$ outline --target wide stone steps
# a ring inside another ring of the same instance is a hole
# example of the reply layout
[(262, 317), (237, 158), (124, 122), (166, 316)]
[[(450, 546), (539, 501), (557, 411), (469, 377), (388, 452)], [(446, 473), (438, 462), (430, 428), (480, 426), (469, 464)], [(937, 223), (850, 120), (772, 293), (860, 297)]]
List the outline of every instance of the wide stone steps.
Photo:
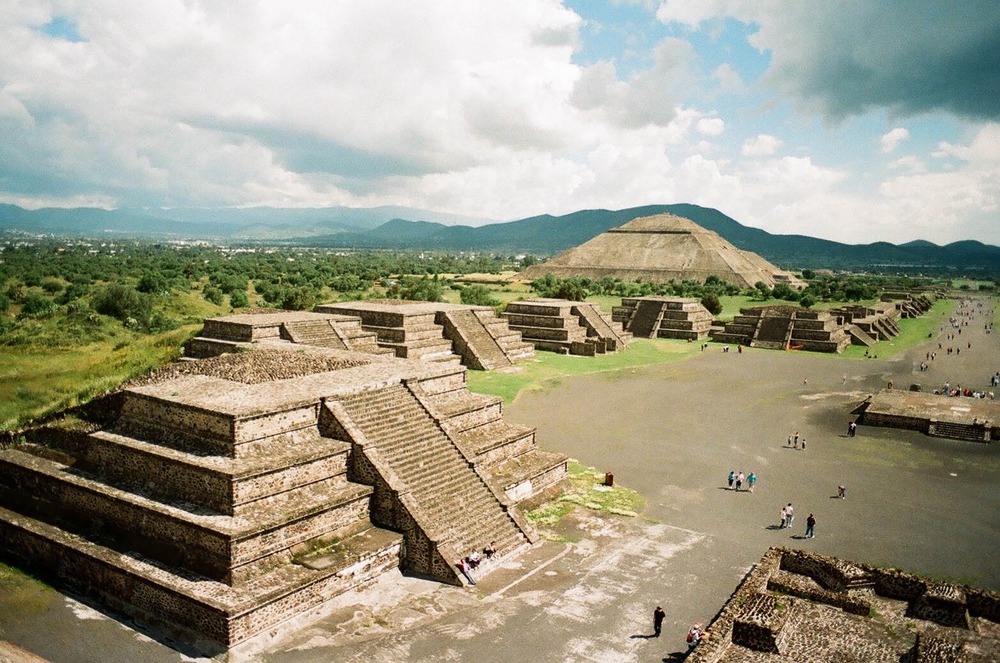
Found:
[[(378, 456), (403, 484), (403, 488), (419, 506), (412, 514), (425, 532), (446, 532), (444, 540), (438, 540), (439, 544), (449, 543), (463, 556), (475, 549), (480, 549), (492, 540), (503, 540), (507, 546), (514, 546), (518, 539), (526, 539), (512, 518), (508, 515), (492, 490), (476, 472), (452, 441), (436, 424), (414, 395), (403, 385), (394, 385), (378, 392), (347, 396), (340, 401), (351, 420), (378, 452)], [(464, 398), (453, 395), (445, 399), (457, 406)], [(398, 426), (406, 430), (404, 434), (397, 433)], [(459, 559), (447, 560), (454, 565)]]
[(462, 358), (469, 365), (478, 365), (487, 370), (511, 365), (512, 363), (502, 348), (473, 310), (445, 311), (444, 316), (454, 329), (454, 333), (464, 342), (466, 356)]
[(295, 343), (342, 349), (346, 350), (348, 347), (336, 332), (329, 320), (311, 320), (305, 321), (286, 322), (283, 326), (291, 339)]
[(928, 435), (952, 439), (982, 442), (987, 441), (985, 433), (985, 427), (947, 422), (935, 421), (930, 424), (928, 431)]
[(631, 319), (628, 325), (628, 330), (634, 337), (651, 338), (655, 335), (658, 329), (662, 315), (663, 304), (659, 302), (640, 300), (637, 304)]
[(623, 349), (633, 337), (633, 333), (624, 331), (619, 325), (608, 322), (600, 310), (593, 305), (581, 304), (575, 307), (576, 312), (583, 322), (584, 326), (606, 342), (610, 351)]

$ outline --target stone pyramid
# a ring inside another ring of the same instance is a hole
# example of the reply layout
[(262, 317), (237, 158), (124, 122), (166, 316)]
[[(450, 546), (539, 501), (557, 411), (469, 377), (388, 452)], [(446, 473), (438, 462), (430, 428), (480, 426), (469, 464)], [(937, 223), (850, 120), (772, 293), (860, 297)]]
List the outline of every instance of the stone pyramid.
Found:
[(710, 274), (741, 287), (752, 287), (761, 280), (770, 287), (783, 282), (794, 288), (804, 287), (804, 283), (756, 254), (738, 249), (716, 233), (705, 229), (689, 220), (671, 213), (633, 219), (624, 225), (610, 230), (541, 264), (530, 267), (521, 273), (523, 279), (534, 280), (550, 273), (557, 277), (618, 278), (629, 281), (639, 280), (657, 282), (688, 279), (703, 282)]

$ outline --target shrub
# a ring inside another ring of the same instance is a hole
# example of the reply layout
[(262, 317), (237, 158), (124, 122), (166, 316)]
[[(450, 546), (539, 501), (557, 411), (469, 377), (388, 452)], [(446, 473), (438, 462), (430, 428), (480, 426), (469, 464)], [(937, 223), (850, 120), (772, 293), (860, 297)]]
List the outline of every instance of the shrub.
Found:
[(462, 304), (471, 305), (491, 306), (491, 307), (499, 305), (499, 300), (495, 298), (489, 288), (480, 284), (474, 284), (461, 289), (460, 294), (460, 300)]
[(316, 294), (307, 286), (301, 286), (303, 287), (293, 288), (287, 291), (283, 300), (281, 303), (281, 307), (288, 310), (310, 310), (315, 307), (317, 300)]
[(93, 296), (91, 304), (93, 309), (99, 313), (115, 318), (125, 323), (131, 318), (139, 325), (144, 327), (148, 325), (152, 312), (152, 299), (149, 295), (139, 292), (132, 287), (120, 284), (112, 284), (100, 290)]
[(203, 293), (203, 297), (208, 301), (216, 305), (222, 305), (224, 301), (224, 294), (220, 289), (212, 286), (205, 286)]
[(9, 297), (4, 294), (0, 294), (0, 313), (6, 313), (9, 309), (11, 305), (11, 301)]
[(64, 287), (62, 283), (56, 279), (47, 278), (42, 280), (41, 287), (46, 293), (53, 295), (62, 291)]
[(50, 299), (40, 295), (32, 293), (25, 298), (22, 305), (21, 316), (24, 317), (44, 315), (52, 311), (55, 307), (55, 303)]
[(805, 308), (809, 308), (816, 304), (816, 299), (811, 295), (806, 294), (802, 296), (799, 302), (800, 306)]
[(142, 293), (153, 294), (160, 294), (166, 292), (168, 288), (166, 279), (157, 273), (151, 272), (145, 272), (140, 279), (137, 286), (137, 290)]
[(64, 305), (79, 299), (87, 294), (88, 290), (87, 286), (83, 284), (74, 282), (69, 285), (60, 295), (57, 299), (57, 302)]

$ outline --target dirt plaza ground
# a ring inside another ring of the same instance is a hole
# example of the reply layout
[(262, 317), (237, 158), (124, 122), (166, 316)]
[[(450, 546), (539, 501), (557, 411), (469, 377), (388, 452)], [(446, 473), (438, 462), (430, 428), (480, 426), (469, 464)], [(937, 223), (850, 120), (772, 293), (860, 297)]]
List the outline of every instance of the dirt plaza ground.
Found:
[[(506, 419), (537, 426), (540, 444), (615, 474), (616, 481), (637, 490), (648, 500), (641, 518), (599, 515), (580, 509), (559, 530), (568, 543), (544, 543), (472, 588), (458, 589), (392, 573), (361, 593), (348, 595), (234, 652), (233, 661), (660, 661), (684, 650), (683, 636), (692, 621), (708, 622), (769, 545), (784, 545), (1000, 589), (999, 538), (996, 513), (1000, 513), (1000, 450), (997, 446), (932, 438), (916, 432), (860, 427), (856, 438), (846, 436), (851, 407), (892, 380), (897, 388), (918, 382), (928, 389), (945, 382), (986, 388), (990, 374), (1000, 368), (1000, 335), (984, 335), (982, 316), (963, 329), (961, 355), (939, 354), (926, 373), (918, 370), (937, 338), (887, 360), (854, 360), (814, 354), (753, 350), (724, 353), (716, 344), (689, 361), (567, 379), (546, 389), (524, 394), (506, 410)], [(163, 644), (28, 578), (0, 578), (0, 637), (53, 661), (179, 661), (196, 657)], [(759, 478), (754, 494), (726, 489), (728, 471), (755, 472)], [(797, 517), (791, 530), (776, 530), (779, 508), (792, 501)], [(662, 604), (667, 614), (661, 639), (651, 638), (654, 606)], [(804, 539), (805, 518), (811, 511), (817, 518), (816, 539)], [(807, 442), (807, 450), (788, 448), (786, 438), (797, 431)], [(847, 499), (835, 499), (837, 485), (847, 485)]]

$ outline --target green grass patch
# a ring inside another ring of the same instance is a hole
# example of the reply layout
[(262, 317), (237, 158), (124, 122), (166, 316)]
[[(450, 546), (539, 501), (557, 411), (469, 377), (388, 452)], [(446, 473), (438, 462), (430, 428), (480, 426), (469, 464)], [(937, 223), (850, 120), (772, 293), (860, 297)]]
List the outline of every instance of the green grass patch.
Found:
[(679, 340), (657, 339), (637, 339), (630, 344), (626, 350), (593, 357), (572, 356), (540, 351), (536, 353), (537, 361), (526, 362), (511, 371), (468, 371), (468, 385), (471, 390), (479, 393), (500, 396), (507, 403), (511, 403), (524, 390), (540, 390), (557, 383), (560, 378), (572, 376), (617, 371), (629, 368), (672, 362), (692, 357), (698, 353), (699, 344)]
[[(569, 478), (569, 486), (555, 501), (544, 504), (525, 515), (537, 528), (550, 529), (554, 527), (565, 517), (580, 507), (594, 511), (636, 518), (644, 502), (643, 498), (634, 490), (620, 486), (608, 487), (603, 485), (605, 474), (571, 459), (568, 466)], [(544, 537), (557, 540), (562, 538), (552, 532), (542, 531)]]
[(115, 335), (106, 340), (72, 348), (55, 348), (39, 345), (0, 348), (0, 430), (16, 429), (26, 422), (84, 402), (113, 388), (128, 379), (141, 375), (178, 358), (183, 344), (199, 329), (201, 325), (189, 325), (163, 334), (147, 335), (127, 333), (123, 336)]

